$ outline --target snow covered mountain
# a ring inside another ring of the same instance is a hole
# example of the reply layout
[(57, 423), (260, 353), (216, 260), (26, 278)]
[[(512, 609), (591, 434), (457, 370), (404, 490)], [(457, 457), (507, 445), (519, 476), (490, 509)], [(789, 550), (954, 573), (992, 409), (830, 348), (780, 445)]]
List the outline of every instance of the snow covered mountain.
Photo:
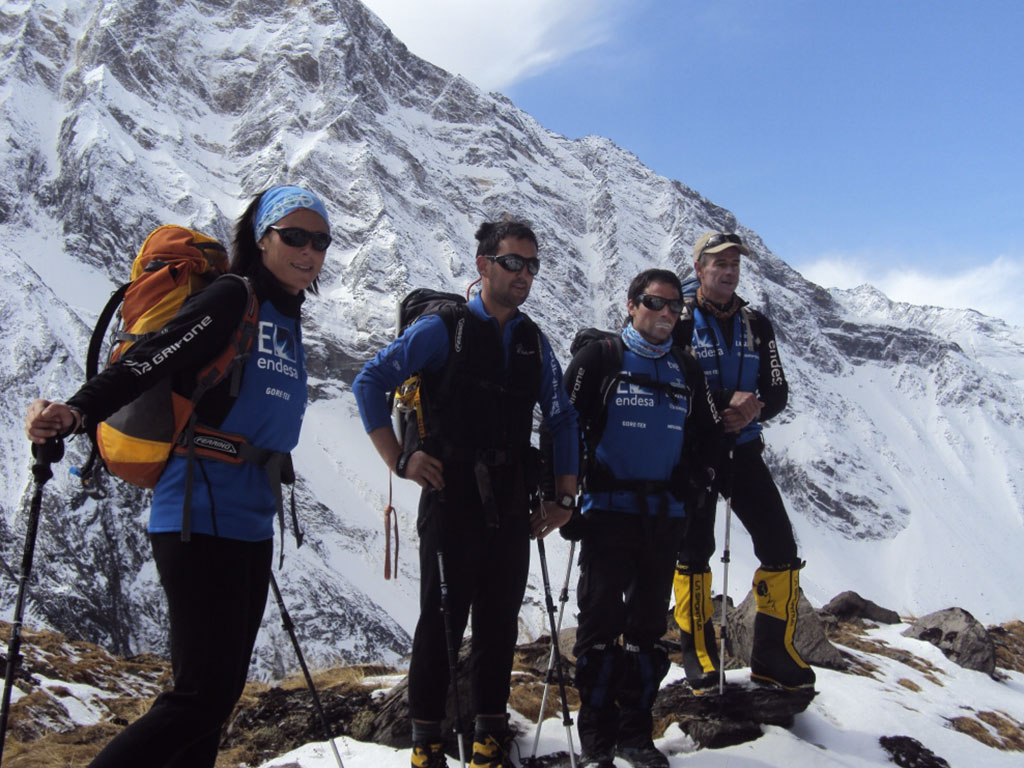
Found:
[[(599, 137), (572, 140), (551, 133), (508, 101), (414, 57), (358, 0), (192, 0), (14, 0), (0, 9), (0, 233), (8, 254), (0, 263), (0, 380), (6, 406), (0, 414), (0, 550), (9, 564), (19, 563), (31, 480), (21, 414), (33, 396), (68, 397), (79, 384), (90, 326), (148, 231), (160, 223), (183, 223), (227, 240), (234, 219), (254, 192), (283, 181), (305, 184), (327, 201), (334, 231), (319, 298), (307, 302), (312, 399), (297, 456), (298, 498), (308, 543), (298, 550), (290, 538), (280, 581), (313, 661), (393, 661), (406, 652), (416, 613), (415, 487), (396, 480), (402, 542), (399, 580), (383, 581), (383, 515), (389, 480), (360, 427), (349, 385), (363, 362), (392, 337), (395, 301), (416, 285), (463, 291), (474, 276), (472, 233), (481, 221), (507, 212), (530, 218), (539, 234), (544, 265), (525, 308), (545, 329), (564, 365), (576, 329), (619, 322), (628, 281), (643, 268), (658, 265), (689, 273), (691, 244), (708, 228), (737, 230), (752, 247), (739, 292), (774, 320), (792, 393), (790, 406), (766, 432), (770, 454), (807, 561), (804, 589), (817, 605), (848, 588), (909, 614), (962, 604), (984, 622), (1020, 617), (1020, 601), (1008, 586), (1024, 579), (1024, 330), (970, 312), (895, 304), (868, 288), (831, 293), (806, 281), (728, 211), (643, 166), (632, 154)], [(65, 469), (80, 460), (83, 445), (74, 444), (47, 490), (27, 619), (126, 653), (163, 649), (163, 603), (145, 542), (146, 495), (111, 481), (105, 500), (86, 497)], [(261, 671), (276, 675), (293, 664), (272, 607), (258, 649)], [(733, 543), (734, 576), (741, 584), (756, 565), (742, 534)], [(523, 635), (535, 634), (543, 621), (536, 578), (523, 617)], [(566, 545), (551, 542), (552, 571), (564, 568)], [(9, 613), (15, 586), (5, 578), (1, 601)]]

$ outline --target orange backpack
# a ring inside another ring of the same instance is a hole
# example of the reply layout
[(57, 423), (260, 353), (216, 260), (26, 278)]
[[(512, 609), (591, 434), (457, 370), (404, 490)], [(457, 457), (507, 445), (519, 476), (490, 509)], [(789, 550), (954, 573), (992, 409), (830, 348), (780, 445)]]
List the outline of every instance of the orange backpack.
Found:
[[(121, 324), (112, 336), (107, 365), (117, 362), (134, 342), (150, 338), (176, 316), (186, 299), (228, 271), (227, 251), (219, 242), (199, 232), (172, 224), (156, 228), (145, 240), (132, 265), (130, 281), (116, 290), (101, 314), (91, 339), (86, 362), (86, 380), (97, 374), (100, 350), (113, 314), (119, 310)], [(248, 303), (235, 336), (222, 353), (198, 373), (196, 387), (190, 399), (173, 391), (168, 376), (96, 427), (95, 444), (109, 472), (135, 485), (153, 489), (177, 443), (191, 444), (191, 440), (182, 440), (182, 433), (195, 431), (194, 408), (205, 392), (231, 374), (233, 378), (232, 394), (237, 394), (242, 368), (257, 334), (258, 302), (247, 279)], [(81, 472), (83, 484), (89, 485), (95, 457), (91, 457)], [(216, 435), (215, 431), (204, 428), (204, 434)]]

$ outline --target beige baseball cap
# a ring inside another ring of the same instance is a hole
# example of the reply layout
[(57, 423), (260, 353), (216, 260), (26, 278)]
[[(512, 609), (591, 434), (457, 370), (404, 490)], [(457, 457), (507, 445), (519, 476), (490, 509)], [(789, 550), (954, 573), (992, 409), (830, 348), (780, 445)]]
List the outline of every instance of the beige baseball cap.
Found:
[(704, 254), (714, 254), (735, 247), (745, 256), (750, 256), (750, 250), (743, 242), (739, 235), (734, 233), (716, 232), (708, 232), (701, 236), (696, 243), (693, 250), (693, 257), (696, 262)]

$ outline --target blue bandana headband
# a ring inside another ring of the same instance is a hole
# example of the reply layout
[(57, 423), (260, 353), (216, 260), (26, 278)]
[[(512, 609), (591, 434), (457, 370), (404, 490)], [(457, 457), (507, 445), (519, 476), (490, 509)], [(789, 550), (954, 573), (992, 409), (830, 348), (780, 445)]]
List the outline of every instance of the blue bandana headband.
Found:
[(673, 344), (673, 340), (671, 336), (660, 344), (655, 344), (646, 340), (631, 324), (626, 325), (622, 333), (622, 337), (626, 347), (636, 354), (642, 357), (654, 359), (662, 357), (669, 352)]
[(293, 186), (276, 186), (266, 191), (261, 198), (254, 219), (254, 234), (257, 242), (263, 237), (268, 228), (293, 211), (304, 208), (321, 215), (330, 232), (329, 218), (325, 206), (317, 196), (301, 187)]

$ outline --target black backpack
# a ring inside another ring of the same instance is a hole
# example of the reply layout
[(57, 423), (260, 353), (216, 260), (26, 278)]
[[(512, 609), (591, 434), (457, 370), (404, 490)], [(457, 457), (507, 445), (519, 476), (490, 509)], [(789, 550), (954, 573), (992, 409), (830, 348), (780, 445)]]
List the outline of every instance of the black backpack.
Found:
[[(419, 317), (437, 314), (445, 321), (450, 336), (457, 331), (457, 324), (468, 312), (466, 298), (458, 294), (418, 287), (406, 295), (398, 304), (396, 337), (400, 337)], [(399, 438), (405, 452), (411, 452), (421, 447), (427, 435), (421, 389), (421, 374), (417, 372), (410, 376), (389, 395), (389, 400), (398, 417), (398, 428)], [(457, 368), (456, 360), (446, 367), (446, 376), (454, 375)], [(456, 353), (461, 351), (461, 345), (453, 342), (453, 349)]]

